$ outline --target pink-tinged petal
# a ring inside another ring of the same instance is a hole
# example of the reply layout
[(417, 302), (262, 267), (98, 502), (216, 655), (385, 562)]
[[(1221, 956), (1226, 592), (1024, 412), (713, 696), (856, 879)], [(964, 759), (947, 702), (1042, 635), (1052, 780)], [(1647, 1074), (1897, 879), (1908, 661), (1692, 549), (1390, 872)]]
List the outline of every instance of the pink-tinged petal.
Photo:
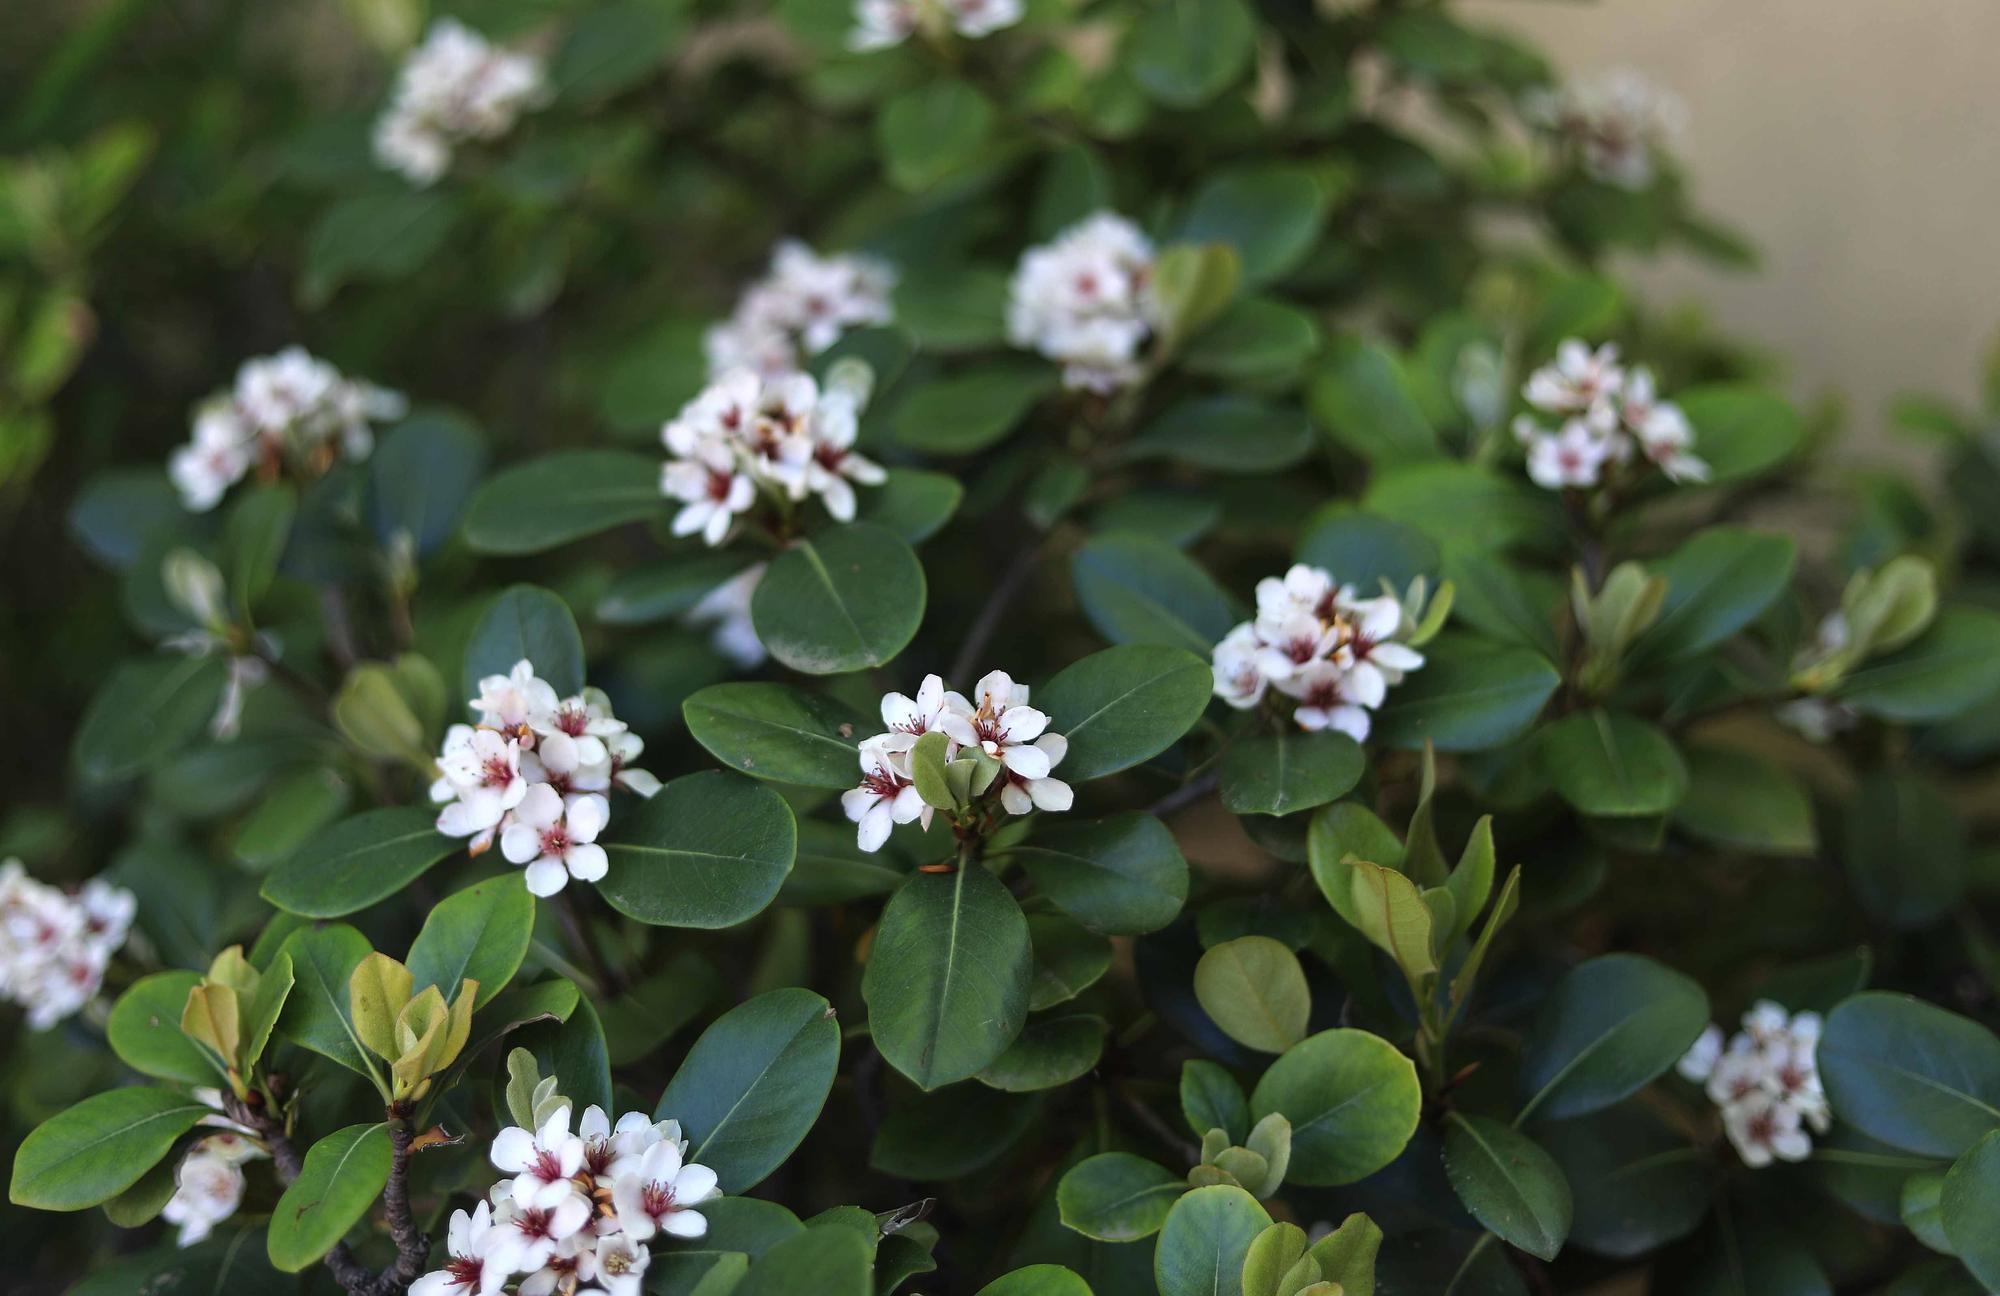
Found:
[(668, 1215), (661, 1222), (661, 1230), (671, 1236), (682, 1239), (698, 1239), (705, 1236), (708, 1230), (707, 1221), (699, 1212), (691, 1210), (679, 1210)]
[(512, 864), (526, 864), (538, 857), (541, 851), (541, 836), (538, 830), (527, 825), (516, 823), (508, 827), (501, 835), (501, 850), (504, 857)]
[(1050, 771), (1051, 762), (1046, 752), (1035, 746), (1012, 746), (1001, 749), (1000, 759), (1009, 770), (1027, 779), (1036, 779), (1046, 777)]
[(545, 898), (559, 893), (569, 881), (569, 874), (562, 861), (553, 857), (542, 857), (528, 866), (525, 875), (526, 885), (531, 894)]
[(1073, 789), (1065, 782), (1051, 778), (1037, 779), (1029, 785), (1030, 796), (1035, 806), (1045, 811), (1059, 812), (1068, 811), (1073, 806)]
[(860, 820), (857, 835), (857, 845), (861, 851), (871, 853), (879, 850), (887, 840), (894, 825), (893, 814), (889, 805), (879, 800)]
[(1031, 707), (1015, 706), (1009, 708), (1000, 718), (1001, 731), (1008, 741), (1016, 743), (1030, 743), (1048, 727), (1049, 719), (1047, 715)]
[(585, 843), (593, 842), (607, 824), (609, 816), (609, 802), (603, 795), (591, 794), (575, 798), (568, 807), (565, 822), (565, 828), (571, 840)]
[(608, 872), (608, 855), (602, 847), (589, 843), (572, 846), (565, 854), (564, 861), (570, 875), (580, 881), (593, 882), (601, 880)]
[(518, 1127), (505, 1128), (495, 1137), (490, 1154), (493, 1165), (504, 1173), (519, 1174), (535, 1159), (536, 1151), (533, 1135), (526, 1130)]

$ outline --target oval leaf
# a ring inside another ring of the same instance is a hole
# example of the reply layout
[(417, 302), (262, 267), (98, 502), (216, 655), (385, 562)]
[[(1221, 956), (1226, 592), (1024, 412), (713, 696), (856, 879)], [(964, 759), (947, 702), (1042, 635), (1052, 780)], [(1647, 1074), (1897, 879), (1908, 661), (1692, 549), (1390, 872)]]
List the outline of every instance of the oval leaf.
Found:
[(51, 1211), (76, 1211), (102, 1203), (135, 1184), (165, 1156), (176, 1140), (214, 1110), (178, 1093), (151, 1087), (124, 1087), (93, 1095), (49, 1119), (29, 1133), (15, 1154), (8, 1199), (15, 1204)]
[(1151, 1161), (1129, 1153), (1111, 1152), (1088, 1157), (1065, 1173), (1057, 1188), (1057, 1201), (1062, 1223), (1072, 1230), (1101, 1242), (1120, 1243), (1135, 1241), (1159, 1232), (1175, 1202), (1188, 1190), (1186, 1179)]
[(483, 1007), (505, 988), (525, 958), (533, 932), (536, 904), (519, 877), (510, 872), (475, 884), (448, 897), (433, 908), (404, 960), (412, 977), (412, 993), (420, 993), (427, 987), (436, 985), (448, 1000), (453, 998), (466, 978), (478, 982), (476, 1007)]
[(511, 467), (495, 475), (475, 493), (467, 510), (464, 531), (467, 542), (479, 552), (514, 555), (537, 553), (619, 526), (663, 515), (667, 506), (661, 491), (659, 460), (627, 451), (587, 450), (554, 454)]
[(1312, 1002), (1304, 972), (1296, 955), (1286, 945), (1268, 937), (1253, 935), (1227, 941), (1206, 951), (1195, 968), (1193, 983), (1200, 1006), (1228, 1036), (1247, 1047), (1269, 1053), (1282, 1053), (1304, 1037)]
[(468, 697), (475, 692), (482, 677), (508, 674), (520, 660), (529, 660), (538, 676), (550, 684), (562, 698), (579, 693), (584, 685), (584, 653), (581, 634), (567, 604), (557, 595), (532, 585), (514, 585), (498, 596), (479, 619), (466, 646), (462, 676)]
[(1079, 549), (1072, 561), (1072, 579), (1085, 615), (1103, 637), (1115, 644), (1147, 643), (1171, 645), (1205, 656), (1228, 632), (1236, 618), (1227, 597), (1200, 566), (1167, 542), (1140, 535), (1118, 534), (1096, 537)]
[(1542, 655), (1530, 649), (1457, 635), (1444, 635), (1425, 649), (1426, 665), (1390, 692), (1375, 719), (1373, 736), (1380, 745), (1418, 750), (1427, 742), (1446, 752), (1482, 751), (1503, 745), (1527, 730), (1561, 682), (1559, 673)]
[(1312, 1036), (1288, 1050), (1268, 1069), (1251, 1095), (1251, 1112), (1255, 1121), (1280, 1111), (1292, 1125), (1292, 1152), (1287, 1181), (1309, 1186), (1334, 1186), (1362, 1179), (1394, 1161), (1416, 1132), (1423, 1097), (1413, 1063), (1385, 1039), (1361, 1030), (1335, 1028)]
[(923, 569), (908, 545), (888, 530), (870, 523), (852, 523), (798, 541), (773, 561), (753, 595), (751, 613), (758, 637), (781, 663), (808, 674), (833, 674), (887, 664), (907, 645), (921, 622), (927, 596)]
[(775, 897), (791, 869), (796, 848), (796, 828), (790, 808), (773, 790), (732, 774), (710, 771), (679, 778), (648, 800), (622, 809), (603, 841), (609, 860), (609, 870), (596, 889), (617, 910), (652, 925), (714, 929), (732, 926), (761, 913)]
[(1846, 1000), (1828, 1017), (1817, 1054), (1822, 1079), (1837, 1119), (1883, 1142), (1932, 1157), (1955, 1158), (2000, 1123), (2000, 1037), (1974, 1021), (1904, 995), (1868, 991)]
[(341, 821), (314, 838), (264, 880), (262, 897), (285, 911), (311, 918), (332, 918), (354, 913), (398, 892), (445, 857), (462, 849), (460, 843), (437, 832), (432, 814), (412, 807), (387, 807), (368, 811)]
[(1550, 1121), (1584, 1115), (1615, 1103), (1664, 1073), (1684, 1055), (1709, 1021), (1708, 1001), (1700, 986), (1681, 974), (1640, 956), (1616, 954), (1585, 961), (1562, 976), (1546, 997), (1523, 1049), (1519, 1083), (1526, 1100), (1521, 1119), (1532, 1113)]
[(282, 1272), (298, 1273), (324, 1256), (367, 1214), (389, 1179), (393, 1151), (386, 1124), (348, 1126), (317, 1141), (307, 1153), (297, 1179), (287, 1188), (272, 1212), (266, 1240), (271, 1263)]
[(1035, 695), (1033, 703), (1050, 717), (1050, 731), (1063, 734), (1070, 743), (1055, 776), (1070, 782), (1079, 782), (1114, 773), (1140, 763), (1165, 750), (1197, 724), (1213, 690), (1213, 676), (1207, 664), (1186, 651), (1151, 645), (1129, 645), (1103, 650), (1066, 667)]
[(1367, 768), (1361, 746), (1345, 734), (1329, 732), (1307, 733), (1283, 726), (1276, 733), (1240, 740), (1228, 749), (1220, 767), (1220, 789), (1223, 805), (1233, 813), (1281, 816), (1332, 802), (1354, 788)]
[(1159, 930), (1177, 917), (1188, 892), (1189, 869), (1170, 831), (1154, 816), (1136, 812), (1094, 821), (1049, 824), (1010, 853), (1021, 862), (1042, 894), (1089, 930), (1109, 935), (1134, 935)]
[(1454, 1191), (1477, 1220), (1502, 1240), (1545, 1261), (1554, 1259), (1566, 1240), (1572, 1223), (1572, 1192), (1559, 1167), (1541, 1147), (1515, 1129), (1484, 1117), (1454, 1112), (1447, 1117), (1445, 1132), (1445, 1171)]
[(228, 671), (224, 658), (208, 656), (173, 656), (129, 662), (119, 666), (89, 702), (75, 739), (74, 758), (79, 774), (92, 782), (109, 782), (143, 773), (168, 759), (199, 736), (216, 712)]
[(861, 739), (879, 728), (871, 719), (836, 699), (774, 683), (724, 683), (700, 690), (682, 705), (691, 736), (719, 760), (742, 773), (782, 783), (836, 790), (851, 788), (859, 781), (858, 747)]
[(1154, 1270), (1159, 1296), (1242, 1296), (1241, 1275), (1245, 1257), (1253, 1241), (1272, 1221), (1262, 1206), (1247, 1192), (1234, 1186), (1216, 1185), (1187, 1191), (1173, 1206), (1162, 1225), (1154, 1257)]
[(1540, 733), (1538, 754), (1541, 765), (1565, 800), (1584, 814), (1607, 817), (1637, 817), (1663, 814), (1678, 805), (1688, 788), (1688, 769), (1671, 741), (1659, 728), (1626, 713), (1595, 709), (1571, 714)]

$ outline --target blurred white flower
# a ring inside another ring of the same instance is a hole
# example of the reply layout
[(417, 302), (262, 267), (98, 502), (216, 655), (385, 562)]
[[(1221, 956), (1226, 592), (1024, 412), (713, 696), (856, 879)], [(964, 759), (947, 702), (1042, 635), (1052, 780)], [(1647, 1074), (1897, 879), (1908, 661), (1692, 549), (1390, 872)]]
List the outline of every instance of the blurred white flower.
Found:
[(468, 142), (496, 140), (510, 131), (522, 113), (538, 106), (549, 96), (542, 66), (533, 56), (496, 47), (480, 34), (448, 17), (434, 23), (424, 41), (410, 53), (400, 72), (390, 103), (376, 123), (374, 146), (377, 161), (420, 187), (432, 184), (450, 168), (455, 147)]
[(1693, 452), (1695, 431), (1679, 406), (1659, 398), (1653, 373), (1643, 365), (1626, 370), (1618, 363), (1617, 348), (1609, 343), (1594, 349), (1574, 337), (1560, 344), (1555, 362), (1531, 373), (1522, 393), (1530, 407), (1561, 422), (1555, 431), (1526, 413), (1514, 419), (1513, 435), (1527, 450), (1527, 470), (1532, 481), (1547, 489), (1592, 489), (1617, 476), (1614, 469), (1642, 457), (1672, 482), (1701, 482), (1709, 478), (1710, 466)]
[(1721, 1028), (1711, 1024), (1676, 1066), (1682, 1077), (1703, 1084), (1707, 1095), (1722, 1111), (1724, 1130), (1746, 1165), (1757, 1169), (1778, 1160), (1801, 1161), (1811, 1154), (1813, 1132), (1824, 1134), (1832, 1125), (1832, 1109), (1822, 1087), (1816, 1063), (1816, 1050), (1822, 1027), (1820, 1016), (1809, 1012), (1793, 1014), (1770, 1000), (1755, 1003), (1742, 1020), (1743, 1029), (1724, 1044)]
[(1135, 224), (1112, 212), (1099, 212), (1061, 232), (1053, 241), (1026, 251), (1011, 282), (1007, 323), (1010, 342), (1062, 363), (1065, 385), (1103, 393), (1129, 385), (1141, 376), (1140, 350), (1161, 322), (1152, 282), (1154, 248)]
[(602, 795), (586, 794), (565, 800), (550, 784), (539, 783), (530, 788), (499, 837), (502, 853), (509, 862), (526, 866), (525, 882), (530, 892), (543, 898), (560, 892), (571, 878), (592, 883), (602, 879), (608, 871), (608, 855), (595, 841), (609, 820), (609, 802)]
[(1585, 172), (1601, 182), (1632, 191), (1650, 187), (1657, 173), (1656, 153), (1676, 147), (1687, 129), (1687, 109), (1683, 100), (1631, 69), (1614, 69), (1595, 80), (1532, 95), (1525, 105), (1528, 117), (1572, 146)]
[(883, 261), (857, 254), (819, 255), (802, 243), (787, 239), (776, 246), (768, 274), (745, 290), (729, 320), (710, 329), (704, 341), (712, 381), (743, 368), (766, 378), (797, 372), (807, 359), (830, 348), (849, 329), (890, 324), (895, 317), (891, 297), (897, 274)]
[(161, 1211), (161, 1219), (179, 1226), (177, 1245), (185, 1249), (207, 1238), (217, 1224), (233, 1215), (240, 1206), (246, 1184), (241, 1164), (264, 1155), (263, 1150), (238, 1134), (225, 1134), (206, 1137), (191, 1148), (176, 1171), (176, 1191)]
[(1019, 22), (1025, 14), (1024, 0), (856, 0), (854, 6), (855, 26), (848, 36), (849, 49), (864, 52), (892, 47), (901, 43), (922, 27), (941, 31), (947, 26), (965, 39), (979, 39)]
[(46, 1030), (95, 1000), (111, 957), (125, 944), (137, 907), (132, 892), (95, 878), (73, 895), (29, 877), (19, 860), (0, 862), (0, 995), (25, 1009), (31, 1030)]

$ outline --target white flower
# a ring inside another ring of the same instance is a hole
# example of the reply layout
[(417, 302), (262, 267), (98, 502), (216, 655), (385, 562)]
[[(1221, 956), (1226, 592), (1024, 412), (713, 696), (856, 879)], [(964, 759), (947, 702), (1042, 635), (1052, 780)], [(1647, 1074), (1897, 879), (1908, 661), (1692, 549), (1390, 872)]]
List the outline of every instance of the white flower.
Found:
[[(1033, 776), (1022, 773), (1020, 763), (1011, 763), (1002, 773), (1001, 805), (1009, 814), (1024, 815), (1036, 809), (1054, 812), (1068, 811), (1073, 805), (1073, 792), (1069, 784), (1047, 772)], [(1067, 738), (1061, 734), (1043, 733), (1033, 741), (1032, 750), (1038, 754), (1045, 770), (1052, 770), (1067, 754)]]
[(680, 457), (668, 461), (662, 468), (661, 487), (663, 494), (683, 502), (670, 527), (675, 536), (700, 534), (710, 547), (719, 546), (727, 536), (736, 516), (748, 510), (756, 500), (754, 481), (741, 467), (732, 445), (714, 437), (689, 440), (677, 445), (670, 434), (667, 443)]
[(191, 443), (174, 452), (169, 461), (169, 475), (189, 511), (204, 512), (214, 508), (228, 488), (243, 477), (251, 466), (254, 434), (236, 415), (231, 404), (210, 402), (195, 413)]
[(545, 767), (566, 775), (581, 766), (603, 765), (611, 759), (607, 740), (625, 734), (629, 727), (612, 714), (608, 698), (600, 690), (588, 689), (583, 693), (559, 702), (555, 708), (529, 722), (538, 735), (537, 753)]
[(570, 1133), (571, 1108), (567, 1104), (556, 1109), (536, 1131), (509, 1126), (497, 1134), (489, 1157), (496, 1168), (514, 1176), (509, 1194), (517, 1207), (524, 1209), (553, 1209), (578, 1190), (572, 1180), (582, 1167), (585, 1149), (583, 1139)]
[(1720, 1026), (1711, 1023), (1676, 1064), (1676, 1071), (1688, 1080), (1699, 1083), (1706, 1081), (1713, 1072), (1722, 1055), (1724, 1036)]
[(1692, 453), (1694, 430), (1678, 405), (1658, 399), (1653, 376), (1644, 366), (1631, 370), (1625, 384), (1620, 413), (1622, 425), (1637, 441), (1641, 451), (1673, 481), (1706, 481), (1711, 474), (1707, 463)]
[(758, 562), (709, 592), (682, 617), (683, 622), (692, 627), (711, 627), (710, 643), (715, 650), (741, 670), (750, 671), (765, 662), (767, 652), (757, 634), (750, 613), (751, 601), (767, 565)]
[(448, 1230), (447, 1242), (449, 1257), (442, 1269), (418, 1278), (409, 1289), (409, 1296), (495, 1296), (514, 1272), (513, 1256), (504, 1233), (495, 1227), (490, 1206), (483, 1201), (469, 1214), (462, 1209), (454, 1211)]
[(1859, 714), (1843, 703), (1820, 697), (1802, 697), (1780, 705), (1775, 710), (1774, 714), (1779, 723), (1799, 734), (1811, 743), (1822, 745), (1829, 743), (1841, 733), (1853, 728), (1859, 723)]
[(921, 26), (941, 30), (946, 23), (963, 38), (979, 39), (1019, 22), (1025, 13), (1023, 0), (856, 0), (854, 7), (856, 25), (847, 38), (850, 49), (863, 52), (891, 47), (902, 43)]
[(1723, 1045), (1720, 1028), (1711, 1025), (1678, 1066), (1682, 1076), (1705, 1083), (1705, 1093), (1722, 1111), (1724, 1128), (1746, 1165), (1759, 1168), (1776, 1160), (1799, 1161), (1810, 1154), (1812, 1143), (1807, 1129), (1824, 1134), (1832, 1125), (1832, 1111), (1817, 1070), (1816, 1050), (1823, 1023), (1816, 1013), (1792, 1014), (1772, 1001), (1760, 1000), (1743, 1016), (1743, 1029)]
[(483, 677), (479, 682), (479, 695), (468, 704), (477, 712), (480, 725), (512, 733), (527, 746), (533, 745), (535, 727), (547, 724), (560, 704), (554, 687), (536, 676), (532, 663), (524, 658), (515, 664), (508, 674)]
[[(942, 722), (956, 701), (959, 710), (970, 709), (963, 699), (947, 692), (940, 676), (933, 673), (925, 676), (914, 698), (893, 691), (884, 695), (880, 704), (880, 714), (888, 732), (873, 741), (887, 751), (897, 753), (907, 752), (927, 733), (945, 728)], [(947, 746), (947, 761), (956, 756), (956, 743)]]
[(862, 851), (871, 853), (881, 849), (895, 825), (923, 820), (927, 828), (931, 809), (922, 799), (905, 771), (899, 767), (897, 756), (874, 739), (860, 744), (859, 757), (863, 776), (860, 785), (843, 793), (841, 799), (843, 811), (850, 822), (857, 824), (857, 844)]
[(1546, 413), (1585, 418), (1593, 431), (1608, 431), (1616, 421), (1613, 403), (1621, 392), (1625, 373), (1618, 363), (1618, 348), (1609, 342), (1592, 351), (1581, 339), (1570, 338), (1559, 344), (1555, 363), (1532, 372), (1522, 392), (1530, 405)]
[(851, 483), (874, 486), (886, 482), (887, 472), (876, 463), (852, 450), (858, 434), (858, 413), (854, 402), (830, 391), (822, 395), (811, 423), (811, 451), (804, 470), (803, 487), (820, 497), (830, 516), (841, 522), (852, 521), (856, 514), (856, 499)]
[(1299, 702), (1293, 713), (1294, 722), (1302, 729), (1313, 732), (1330, 729), (1347, 735), (1357, 742), (1365, 742), (1371, 729), (1371, 718), (1367, 709), (1348, 693), (1349, 671), (1338, 662), (1316, 659), (1284, 679), (1274, 682), (1276, 689)]
[(1636, 191), (1650, 186), (1656, 173), (1654, 152), (1674, 145), (1686, 129), (1686, 105), (1676, 96), (1657, 87), (1630, 69), (1615, 69), (1594, 82), (1534, 96), (1527, 104), (1528, 116), (1572, 142), (1587, 173), (1605, 183)]
[[(747, 288), (729, 320), (710, 329), (704, 341), (712, 381), (741, 368), (766, 378), (797, 372), (807, 357), (826, 351), (849, 329), (890, 324), (895, 316), (890, 298), (897, 275), (888, 265), (873, 258), (850, 254), (819, 255), (803, 244), (789, 239), (776, 246), (768, 274)], [(865, 26), (885, 35), (894, 30), (899, 7), (892, 1), (856, 14)]]
[(692, 1207), (721, 1196), (715, 1171), (699, 1164), (684, 1164), (682, 1150), (673, 1142), (661, 1141), (648, 1150), (636, 1165), (612, 1181), (612, 1201), (625, 1236), (642, 1243), (659, 1233), (681, 1239), (701, 1238), (707, 1231), (707, 1219)]
[(377, 161), (421, 187), (433, 183), (449, 169), (454, 148), (469, 141), (490, 141), (507, 134), (522, 113), (540, 105), (549, 95), (541, 64), (536, 58), (495, 47), (478, 33), (449, 18), (439, 20), (403, 64), (391, 102), (376, 124), (374, 144)]
[(531, 786), (500, 836), (502, 855), (512, 863), (527, 865), (525, 881), (531, 893), (544, 897), (560, 892), (571, 877), (588, 883), (603, 879), (609, 867), (605, 850), (595, 842), (609, 819), (609, 802), (599, 794), (584, 794), (568, 802), (547, 782)]
[(1138, 352), (1161, 321), (1152, 286), (1154, 249), (1136, 225), (1113, 212), (1099, 212), (1061, 232), (1052, 242), (1026, 251), (1009, 286), (1008, 333), (1014, 346), (1032, 349), (1063, 364), (1065, 385), (1103, 393), (1129, 385), (1142, 375)]
[(1565, 422), (1560, 433), (1547, 433), (1525, 418), (1516, 421), (1515, 433), (1528, 447), (1527, 467), (1531, 480), (1546, 489), (1587, 488), (1597, 486), (1604, 464), (1613, 456), (1614, 444), (1611, 438), (1594, 433), (1583, 419), (1572, 419)]
[(1802, 1128), (1800, 1112), (1785, 1101), (1762, 1090), (1755, 1090), (1723, 1110), (1724, 1129), (1746, 1165), (1755, 1168), (1767, 1167), (1775, 1158), (1793, 1162), (1805, 1160), (1811, 1153), (1812, 1141)]
[(622, 1233), (615, 1233), (599, 1238), (594, 1252), (585, 1252), (579, 1259), (578, 1272), (583, 1281), (594, 1282), (605, 1296), (643, 1296), (643, 1278), (650, 1261), (649, 1248)]
[(1018, 23), (1025, 14), (1024, 0), (943, 0), (944, 6), (951, 18), (955, 30), (963, 37), (977, 39)]
[(1261, 702), (1269, 686), (1269, 679), (1259, 665), (1260, 654), (1265, 650), (1251, 623), (1244, 623), (1235, 627), (1215, 648), (1213, 658), (1214, 692), (1230, 706), (1240, 710), (1253, 708)]
[(17, 859), (0, 864), (0, 994), (25, 1008), (30, 1029), (44, 1031), (95, 1000), (109, 961), (126, 940), (137, 905), (131, 893), (99, 880), (90, 881), (76, 897), (31, 878)]
[(161, 1218), (179, 1226), (177, 1245), (184, 1248), (205, 1240), (216, 1224), (234, 1214), (241, 1202), (246, 1179), (239, 1165), (218, 1157), (204, 1156), (197, 1150), (187, 1154), (176, 1173), (176, 1192), (161, 1211)]
[(847, 42), (850, 49), (862, 52), (892, 47), (903, 42), (916, 30), (918, 19), (918, 0), (856, 0), (854, 8), (856, 26), (849, 34)]
[(591, 1220), (591, 1205), (581, 1194), (572, 1192), (552, 1207), (521, 1207), (511, 1196), (503, 1199), (494, 1210), (493, 1222), (498, 1239), (494, 1244), (494, 1253), (507, 1256), (506, 1268), (513, 1271), (533, 1271), (541, 1269), (553, 1259), (562, 1243), (586, 1228)]
[(432, 801), (443, 805), (436, 822), (437, 831), (447, 836), (480, 838), (480, 850), (506, 815), (521, 804), (530, 786), (523, 777), (520, 742), (494, 729), (458, 724), (449, 728), (438, 764), (439, 776), (430, 789)]

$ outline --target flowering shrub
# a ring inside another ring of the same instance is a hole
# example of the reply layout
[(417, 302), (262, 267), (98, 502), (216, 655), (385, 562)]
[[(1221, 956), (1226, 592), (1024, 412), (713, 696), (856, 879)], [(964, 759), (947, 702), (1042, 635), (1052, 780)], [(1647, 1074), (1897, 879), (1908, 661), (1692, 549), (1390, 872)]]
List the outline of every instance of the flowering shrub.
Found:
[(1671, 150), (1680, 109), (1641, 79), (1562, 86), (1535, 52), (1438, 4), (1247, 0), (501, 0), (439, 11), (387, 0), (319, 15), (108, 5), (0, 50), (6, 113), (39, 147), (0, 165), (0, 476), (8, 509), (8, 727), (23, 758), (1, 826), (0, 993), (5, 995), (9, 1290), (467, 1296), (1413, 1296), (1590, 1292), (1959, 1294), (2000, 1288), (2000, 1050), (1995, 949), (2000, 377), (1979, 414), (1913, 398), (1896, 411), (1949, 461), (1948, 485), (1819, 469), (1833, 415), (1796, 409), (1746, 348), (1640, 299), (1610, 271), (1613, 254), (1747, 255), (1693, 208)]

